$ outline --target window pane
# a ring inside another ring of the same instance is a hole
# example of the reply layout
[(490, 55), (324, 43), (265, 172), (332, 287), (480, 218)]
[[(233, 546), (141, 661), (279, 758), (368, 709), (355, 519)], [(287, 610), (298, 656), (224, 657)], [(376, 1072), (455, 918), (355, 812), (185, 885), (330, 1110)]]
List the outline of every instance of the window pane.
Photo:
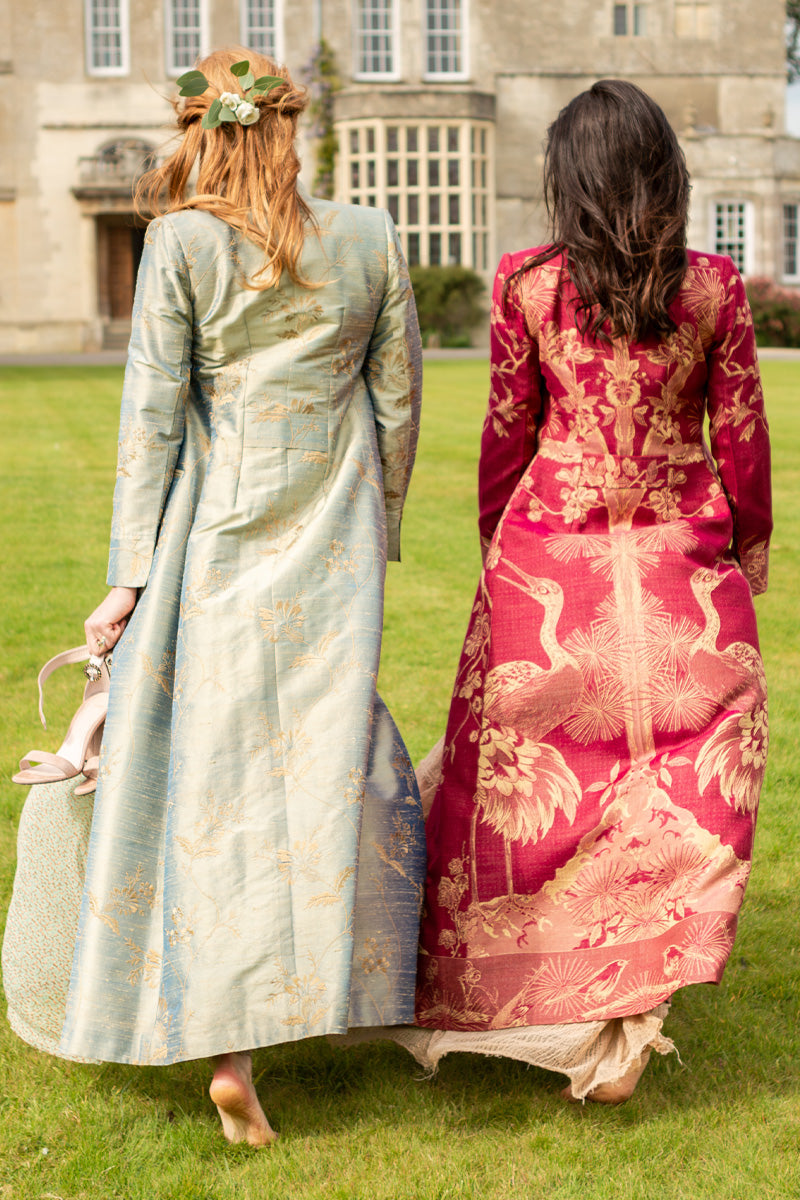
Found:
[(427, 73), (433, 75), (451, 74), (463, 72), (463, 21), (461, 0), (426, 0), (426, 49), (425, 60)]
[[(376, 121), (371, 127), (358, 121), (342, 130), (340, 143), (351, 202), (385, 206), (398, 227), (401, 240), (411, 260), (436, 265), (467, 262), (483, 272), (489, 268), (487, 231), (490, 212), (490, 195), (476, 183), (486, 179), (487, 156), (492, 149), (486, 129), (468, 121), (419, 125), (395, 120), (384, 125)], [(472, 153), (483, 143), (486, 155)]]
[(368, 74), (373, 75), (390, 74), (394, 73), (394, 55), (393, 0), (358, 0), (356, 21), (357, 57), (357, 74)]
[(244, 27), (242, 31), (242, 40), (244, 45), (269, 57), (274, 57), (276, 53), (276, 0), (246, 0), (243, 13), (244, 19)]
[(123, 17), (121, 0), (90, 0), (86, 13), (88, 25), (89, 56), (88, 71), (93, 72), (118, 71), (124, 68), (123, 47), (123, 38), (127, 32), (123, 27)]
[(627, 5), (623, 4), (618, 4), (614, 6), (613, 15), (613, 31), (615, 36), (626, 36), (628, 32)]
[(726, 202), (715, 205), (715, 253), (729, 255), (740, 271), (745, 271), (746, 249), (746, 205), (742, 202)]
[(783, 205), (784, 227), (784, 274), (788, 276), (796, 276), (798, 272), (798, 205), (794, 204)]
[(633, 34), (636, 36), (645, 36), (646, 29), (645, 22), (646, 13), (644, 5), (635, 4), (633, 7)]
[(201, 11), (200, 0), (169, 0), (171, 20), (171, 42), (172, 68), (179, 70), (190, 68), (201, 53)]

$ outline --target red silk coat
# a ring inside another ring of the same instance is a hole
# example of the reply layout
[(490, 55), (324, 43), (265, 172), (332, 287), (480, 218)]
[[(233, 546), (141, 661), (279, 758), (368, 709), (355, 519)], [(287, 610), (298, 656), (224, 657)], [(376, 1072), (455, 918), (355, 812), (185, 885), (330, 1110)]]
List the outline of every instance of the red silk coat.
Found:
[[(502, 258), (492, 308), (491, 391), (480, 462), (480, 529), (486, 557), (455, 684), (446, 735), (442, 778), (429, 820), (429, 865), (418, 977), (417, 1023), (426, 1027), (473, 1030), (611, 1018), (646, 1011), (687, 983), (719, 980), (731, 947), (747, 877), (767, 742), (766, 692), (751, 595), (765, 590), (771, 521), (769, 447), (752, 323), (742, 281), (730, 259), (691, 252), (685, 280), (671, 310), (677, 329), (667, 339), (605, 343), (582, 339), (574, 323), (575, 292), (557, 258), (514, 279), (502, 304), (503, 283), (535, 250)], [(710, 451), (701, 431), (708, 414)]]

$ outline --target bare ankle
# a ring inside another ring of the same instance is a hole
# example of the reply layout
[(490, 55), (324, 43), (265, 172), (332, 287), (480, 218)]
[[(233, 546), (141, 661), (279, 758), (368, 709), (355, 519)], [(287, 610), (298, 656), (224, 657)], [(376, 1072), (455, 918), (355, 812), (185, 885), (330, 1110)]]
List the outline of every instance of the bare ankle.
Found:
[(216, 1056), (215, 1069), (209, 1093), (219, 1112), (225, 1137), (233, 1143), (246, 1142), (253, 1146), (266, 1146), (275, 1141), (277, 1136), (271, 1127), (262, 1109), (252, 1083), (252, 1070), (251, 1057), (248, 1052), (237, 1052)]

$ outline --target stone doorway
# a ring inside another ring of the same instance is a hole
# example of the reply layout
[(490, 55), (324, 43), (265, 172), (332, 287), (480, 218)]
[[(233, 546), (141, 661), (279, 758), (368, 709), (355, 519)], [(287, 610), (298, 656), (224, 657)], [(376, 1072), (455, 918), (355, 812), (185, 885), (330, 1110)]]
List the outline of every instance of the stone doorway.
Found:
[(104, 349), (126, 349), (130, 335), (132, 307), (137, 273), (144, 244), (145, 229), (136, 223), (132, 213), (124, 214), (101, 214), (96, 217), (98, 285), (98, 313), (102, 322), (103, 332), (102, 345)]

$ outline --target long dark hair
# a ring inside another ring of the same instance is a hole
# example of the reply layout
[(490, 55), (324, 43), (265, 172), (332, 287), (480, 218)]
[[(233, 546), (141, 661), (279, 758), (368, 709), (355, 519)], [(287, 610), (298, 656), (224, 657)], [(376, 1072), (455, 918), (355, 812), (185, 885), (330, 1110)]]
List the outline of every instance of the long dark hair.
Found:
[(679, 290), (686, 268), (686, 225), (688, 212), (689, 178), (683, 153), (663, 110), (636, 84), (619, 80), (601, 80), (572, 100), (560, 113), (548, 131), (544, 173), (545, 198), (552, 231), (553, 245), (525, 263), (507, 282), (507, 288), (518, 274), (562, 254), (579, 296), (575, 321), (581, 334), (608, 340), (609, 336), (638, 341), (649, 335), (668, 335), (676, 328), (667, 308)]

